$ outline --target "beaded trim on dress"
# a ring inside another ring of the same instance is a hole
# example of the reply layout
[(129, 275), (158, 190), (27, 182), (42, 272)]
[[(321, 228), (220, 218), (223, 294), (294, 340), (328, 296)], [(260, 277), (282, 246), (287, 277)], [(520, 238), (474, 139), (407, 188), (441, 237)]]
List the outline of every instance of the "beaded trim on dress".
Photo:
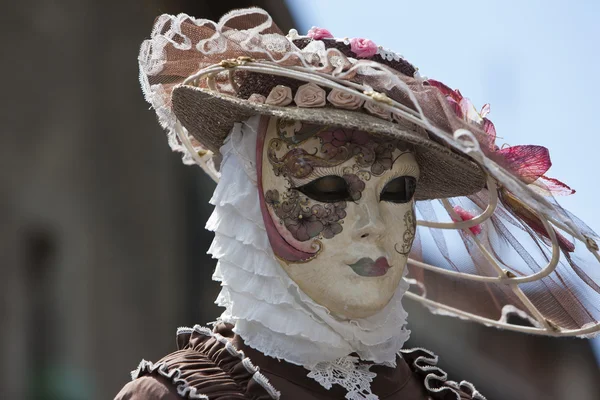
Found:
[[(215, 302), (226, 309), (218, 320), (236, 325), (234, 331), (241, 336), (245, 343), (266, 355), (305, 367), (310, 370), (324, 363), (335, 361), (356, 352), (361, 359), (390, 366), (395, 366), (396, 355), (410, 335), (404, 327), (407, 315), (401, 304), (402, 297), (409, 285), (403, 280), (389, 304), (379, 313), (371, 317), (357, 320), (341, 320), (331, 315), (326, 308), (317, 304), (299, 289), (278, 264), (269, 245), (260, 210), (256, 178), (255, 160), (256, 132), (260, 116), (254, 116), (244, 123), (236, 124), (221, 150), (223, 161), (221, 167), (221, 177), (210, 203), (216, 207), (205, 228), (215, 232), (215, 238), (208, 252), (219, 260), (213, 278), (221, 282), (222, 290)], [(359, 381), (357, 388), (369, 387), (371, 378)], [(363, 366), (356, 364), (357, 370)]]

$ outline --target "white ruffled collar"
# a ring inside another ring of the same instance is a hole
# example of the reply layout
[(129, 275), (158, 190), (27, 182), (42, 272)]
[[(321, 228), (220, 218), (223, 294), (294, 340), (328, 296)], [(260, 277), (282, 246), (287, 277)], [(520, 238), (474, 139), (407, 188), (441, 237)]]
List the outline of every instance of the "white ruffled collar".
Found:
[[(409, 285), (403, 280), (389, 304), (379, 313), (364, 319), (342, 321), (331, 315), (327, 309), (317, 304), (299, 289), (280, 266), (273, 255), (263, 223), (256, 183), (255, 155), (256, 131), (260, 117), (252, 117), (246, 123), (236, 124), (221, 150), (223, 157), (220, 180), (210, 202), (216, 207), (205, 228), (216, 234), (208, 253), (218, 260), (213, 279), (221, 282), (222, 290), (215, 302), (226, 309), (218, 320), (236, 325), (235, 331), (247, 345), (269, 356), (305, 367), (321, 380), (323, 375), (315, 371), (327, 371), (328, 366), (348, 365), (348, 356), (354, 352), (363, 360), (395, 367), (396, 356), (410, 334), (404, 327), (407, 315), (400, 302)], [(368, 387), (372, 377), (368, 371), (358, 375), (367, 380), (359, 383)], [(375, 399), (361, 389), (364, 396), (346, 398)], [(353, 362), (357, 369), (365, 369), (358, 363)]]

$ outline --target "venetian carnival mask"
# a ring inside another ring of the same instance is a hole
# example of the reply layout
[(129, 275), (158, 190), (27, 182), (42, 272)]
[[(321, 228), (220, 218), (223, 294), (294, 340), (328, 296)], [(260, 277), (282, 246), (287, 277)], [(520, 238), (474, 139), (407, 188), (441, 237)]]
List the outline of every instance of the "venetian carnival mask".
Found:
[(416, 224), (413, 197), (419, 176), (419, 167), (409, 146), (399, 141), (372, 135), (366, 132), (344, 128), (320, 126), (282, 119), (263, 117), (258, 138), (257, 151), (259, 186), (259, 193), (265, 225), (273, 251), (282, 267), (290, 277), (307, 295), (339, 317), (346, 318), (363, 318), (377, 313), (389, 302), (402, 278), (414, 237)]

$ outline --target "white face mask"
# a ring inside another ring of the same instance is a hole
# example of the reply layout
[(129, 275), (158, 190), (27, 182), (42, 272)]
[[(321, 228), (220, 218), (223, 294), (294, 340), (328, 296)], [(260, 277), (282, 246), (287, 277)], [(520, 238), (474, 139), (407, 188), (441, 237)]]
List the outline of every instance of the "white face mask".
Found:
[(413, 196), (419, 175), (418, 165), (409, 147), (400, 142), (345, 128), (331, 128), (264, 117), (259, 132), (257, 148), (259, 193), (265, 225), (273, 251), (282, 267), (296, 284), (316, 302), (342, 318), (364, 318), (380, 312), (393, 296), (402, 277), (415, 233), (416, 224)]

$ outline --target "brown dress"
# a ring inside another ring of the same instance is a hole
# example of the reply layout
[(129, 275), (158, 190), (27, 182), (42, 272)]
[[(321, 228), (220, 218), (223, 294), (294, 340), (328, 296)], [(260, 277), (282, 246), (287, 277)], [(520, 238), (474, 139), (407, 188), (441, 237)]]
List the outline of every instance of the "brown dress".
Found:
[[(178, 351), (170, 354), (156, 363), (142, 361), (137, 370), (132, 372), (132, 381), (123, 387), (114, 400), (160, 400), (207, 399), (211, 400), (242, 399), (264, 400), (276, 398), (312, 400), (345, 399), (346, 390), (337, 384), (328, 390), (309, 377), (305, 368), (269, 357), (245, 345), (241, 338), (233, 333), (231, 325), (219, 324), (214, 331), (199, 327), (179, 329), (177, 336)], [(467, 382), (455, 383), (446, 379), (446, 374), (436, 366), (437, 357), (424, 349), (402, 350), (402, 357), (397, 357), (397, 367), (374, 366), (369, 370), (377, 374), (371, 385), (372, 392), (382, 400), (486, 400)]]

